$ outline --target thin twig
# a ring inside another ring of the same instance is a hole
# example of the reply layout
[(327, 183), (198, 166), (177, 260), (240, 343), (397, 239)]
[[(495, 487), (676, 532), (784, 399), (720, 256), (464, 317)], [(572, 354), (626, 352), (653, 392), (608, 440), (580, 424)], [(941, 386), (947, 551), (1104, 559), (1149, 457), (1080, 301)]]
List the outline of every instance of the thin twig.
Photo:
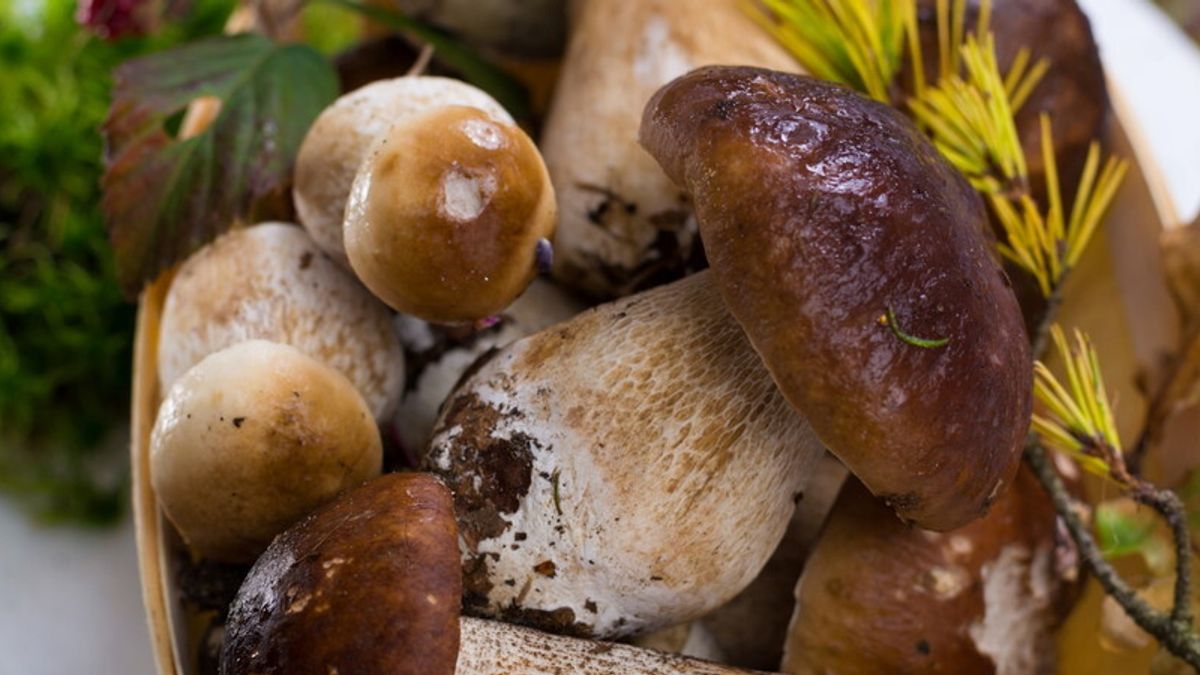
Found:
[[(1111, 478), (1128, 490), (1132, 499), (1155, 510), (1170, 526), (1175, 546), (1176, 575), (1172, 608), (1169, 616), (1152, 608), (1126, 583), (1105, 559), (1087, 526), (1080, 517), (1075, 504), (1036, 437), (1032, 435), (1023, 456), (1051, 498), (1058, 515), (1062, 518), (1080, 553), (1081, 558), (1106, 591), (1142, 629), (1153, 636), (1172, 653), (1200, 671), (1200, 636), (1195, 632), (1191, 606), (1191, 543), (1186, 508), (1173, 491), (1161, 489), (1131, 473), (1121, 453), (1105, 443), (1091, 439), (1093, 446), (1089, 450), (1108, 464)], [(1046, 347), (1048, 336), (1062, 302), (1061, 284), (1050, 295), (1042, 317), (1032, 338), (1032, 352), (1035, 359), (1040, 359)]]
[(1040, 359), (1045, 350), (1050, 329), (1062, 303), (1062, 285), (1058, 284), (1046, 298), (1046, 304), (1043, 310), (1042, 319), (1039, 323), (1036, 331), (1031, 337), (1031, 350), (1034, 360)]
[[(1149, 488), (1157, 496), (1150, 499), (1156, 503), (1142, 501), (1156, 509), (1158, 504), (1181, 518), (1168, 517), (1176, 536), (1177, 576), (1175, 591), (1175, 605), (1170, 616), (1152, 608), (1119, 575), (1106, 560), (1077, 511), (1074, 503), (1041, 445), (1032, 440), (1026, 447), (1024, 457), (1049, 495), (1059, 515), (1063, 520), (1085, 564), (1107, 593), (1117, 601), (1136, 624), (1154, 637), (1174, 655), (1185, 661), (1195, 669), (1200, 670), (1200, 636), (1193, 632), (1187, 593), (1189, 574), (1185, 570), (1190, 564), (1186, 518), (1182, 518), (1182, 505), (1172, 492)], [(1182, 534), (1176, 526), (1176, 522), (1182, 522)], [(1159, 499), (1165, 493), (1166, 499)]]
[(1185, 509), (1183, 504), (1174, 492), (1157, 488), (1146, 482), (1139, 479), (1137, 486), (1131, 491), (1131, 497), (1136, 501), (1146, 505), (1158, 512), (1169, 525), (1172, 531), (1175, 544), (1176, 566), (1176, 580), (1174, 592), (1174, 604), (1170, 618), (1174, 624), (1190, 630), (1193, 625), (1190, 598), (1190, 558), (1191, 554), (1190, 533)]

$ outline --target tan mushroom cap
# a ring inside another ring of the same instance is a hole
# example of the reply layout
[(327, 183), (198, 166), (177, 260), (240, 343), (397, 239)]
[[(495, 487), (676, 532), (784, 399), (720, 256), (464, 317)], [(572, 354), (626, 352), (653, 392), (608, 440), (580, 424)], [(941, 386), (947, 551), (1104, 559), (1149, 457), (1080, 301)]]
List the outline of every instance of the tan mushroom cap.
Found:
[(996, 500), (987, 516), (948, 533), (935, 533), (906, 526), (856, 480), (848, 480), (796, 588), (796, 607), (785, 648), (782, 670), (789, 673), (836, 673), (847, 675), (942, 673), (989, 673), (1019, 675), (1052, 671), (1055, 627), (1069, 605), (1070, 587), (1058, 574), (1055, 547), (1055, 513), (1051, 503), (1032, 473), (1023, 467), (1012, 487)]
[(375, 82), (343, 95), (319, 115), (304, 139), (297, 158), (293, 196), (299, 220), (323, 250), (344, 266), (349, 267), (343, 245), (342, 227), (345, 207), (355, 175), (374, 139), (402, 117), (446, 105), (466, 105), (483, 110), (494, 120), (511, 124), (513, 120), (500, 104), (483, 91), (455, 79), (427, 76), (408, 76)]
[(192, 256), (178, 271), (164, 305), (158, 355), (161, 388), (164, 392), (190, 368), (210, 353), (249, 339), (264, 339), (293, 346), (344, 374), (359, 390), (377, 421), (385, 418), (399, 400), (404, 376), (403, 354), (388, 310), (349, 273), (325, 256), (302, 228), (278, 223), (266, 223), (227, 233)]
[(244, 342), (208, 356), (176, 382), (161, 405), (151, 438), (151, 479), (162, 507), (191, 548), (204, 557), (227, 562), (250, 562), (264, 550), (275, 535), (338, 493), (380, 473), (383, 451), (378, 429), (363, 399), (344, 376), (289, 346), (256, 340)]
[(458, 657), (461, 572), (458, 561), (457, 534), (452, 499), (444, 484), (429, 474), (399, 473), (385, 475), (351, 492), (300, 522), (276, 539), (252, 569), (231, 606), (221, 660), (223, 675), (318, 675), (364, 673), (395, 675), (453, 675)]
[(544, 164), (532, 140), (516, 126), (500, 123), (482, 110), (461, 106), (445, 106), (401, 119), (378, 140), (357, 174), (346, 211), (344, 242), (353, 269), (368, 288), (393, 308), (438, 323), (468, 322), (501, 312), (528, 286), (536, 272), (536, 252), (539, 240), (552, 238), (555, 224), (555, 197)]

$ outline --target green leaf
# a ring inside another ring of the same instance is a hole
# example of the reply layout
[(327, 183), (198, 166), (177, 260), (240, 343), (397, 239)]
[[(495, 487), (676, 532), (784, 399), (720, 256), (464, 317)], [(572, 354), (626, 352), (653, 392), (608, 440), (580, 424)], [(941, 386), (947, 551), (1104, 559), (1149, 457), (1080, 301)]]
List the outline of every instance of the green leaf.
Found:
[(1127, 502), (1116, 501), (1102, 503), (1095, 509), (1095, 525), (1098, 542), (1104, 555), (1109, 558), (1140, 552), (1154, 531), (1155, 523), (1151, 515), (1137, 509)]
[(439, 61), (458, 71), (465, 80), (489, 93), (518, 121), (530, 118), (529, 95), (525, 87), (517, 80), (444, 31), (399, 13), (353, 0), (324, 0), (324, 2), (356, 12), (381, 24), (416, 37), (432, 46)]
[[(229, 228), (238, 217), (246, 217), (262, 199), (281, 191), (289, 184), (297, 150), (314, 118), (338, 95), (337, 75), (326, 59), (309, 47), (296, 44), (278, 45), (259, 35), (245, 34), (212, 38), (131, 61), (118, 68), (112, 104), (103, 131), (106, 142), (103, 207), (117, 263), (118, 278), (126, 294), (136, 294), (142, 284)], [(218, 116), (206, 131), (188, 140), (175, 139), (166, 132), (166, 121), (201, 96), (215, 96), (223, 102)]]

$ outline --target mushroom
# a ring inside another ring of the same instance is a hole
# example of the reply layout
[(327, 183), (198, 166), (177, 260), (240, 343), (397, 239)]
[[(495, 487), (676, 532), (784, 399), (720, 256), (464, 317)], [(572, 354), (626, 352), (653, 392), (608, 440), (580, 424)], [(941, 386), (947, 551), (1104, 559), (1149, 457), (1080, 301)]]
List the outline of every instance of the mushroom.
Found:
[(704, 64), (733, 63), (784, 69), (796, 69), (796, 62), (758, 27), (735, 0), (638, 0), (581, 0), (572, 6), (570, 41), (540, 143), (558, 197), (560, 214), (554, 273), (561, 282), (597, 298), (608, 299), (680, 277), (700, 254), (688, 199), (635, 142), (641, 111), (655, 90), (673, 78)]
[(297, 156), (293, 197), (300, 222), (325, 253), (348, 269), (349, 265), (343, 243), (343, 218), (353, 180), (373, 141), (394, 123), (408, 115), (448, 105), (470, 106), (484, 111), (496, 122), (512, 124), (512, 119), (499, 103), (477, 88), (454, 79), (426, 76), (407, 76), (372, 83), (342, 96), (320, 114), (308, 131)]
[(218, 351), (203, 359), (172, 386), (159, 410), (150, 441), (150, 476), (163, 511), (193, 551), (209, 559), (227, 562), (249, 562), (262, 552), (275, 535), (340, 492), (380, 473), (383, 451), (378, 430), (362, 397), (342, 374), (291, 347), (253, 339)]
[(492, 675), (586, 673), (592, 675), (749, 675), (751, 671), (689, 657), (621, 644), (608, 643), (553, 635), (502, 622), (463, 617), (461, 621), (461, 645), (459, 653), (457, 675)]
[(375, 673), (427, 675), (589, 672), (599, 675), (688, 673), (718, 675), (747, 672), (694, 659), (626, 646), (559, 637), (508, 624), (458, 617), (461, 582), (452, 499), (445, 486), (428, 474), (386, 474), (313, 513), (276, 539), (252, 568), (231, 608), (221, 658), (223, 675), (327, 675), (331, 673)]
[(485, 327), (439, 326), (408, 315), (397, 315), (396, 324), (406, 357), (406, 383), (404, 395), (392, 418), (393, 429), (402, 447), (415, 456), (423, 454), (428, 445), (440, 408), (464, 374), (484, 354), (570, 318), (584, 309), (584, 305), (546, 279), (536, 278), (519, 298), (499, 315), (497, 324)]
[(1031, 360), (1020, 308), (986, 235), (986, 212), (978, 195), (907, 118), (895, 110), (836, 85), (802, 76), (745, 67), (706, 67), (681, 77), (659, 91), (646, 108), (640, 139), (666, 172), (691, 193), (704, 246), (723, 297), (787, 400), (804, 414), (827, 447), (903, 518), (928, 529), (949, 531), (981, 515), (1015, 473), (1031, 414)]
[(1011, 488), (998, 499), (987, 516), (955, 531), (941, 534), (908, 527), (888, 514), (888, 509), (855, 480), (848, 481), (796, 588), (796, 607), (785, 650), (782, 671), (790, 673), (837, 673), (845, 675), (924, 673), (991, 673), (1015, 675), (1053, 671), (1054, 628), (1066, 613), (1072, 587), (1057, 570), (1055, 512), (1039, 483), (1027, 469), (1022, 469)]
[[(991, 0), (989, 30), (995, 35), (997, 58), (1001, 71), (1007, 73), (1022, 48), (1029, 48), (1032, 62), (1045, 58), (1052, 66), (1017, 113), (1015, 121), (1028, 165), (1030, 187), (1040, 200), (1044, 200), (1045, 181), (1039, 117), (1044, 113), (1050, 116), (1059, 176), (1068, 181), (1063, 191), (1065, 203), (1072, 203), (1075, 185), (1083, 168), (1089, 146), (1094, 139), (1100, 137), (1109, 105), (1104, 72), (1087, 17), (1074, 0)], [(937, 0), (917, 0), (919, 31), (926, 71), (931, 81), (936, 81), (938, 55)], [(981, 0), (969, 0), (966, 4), (966, 30), (975, 30)], [(900, 81), (904, 87), (912, 86), (908, 74), (902, 74)]]
[(461, 585), (452, 501), (445, 487), (429, 474), (388, 473), (314, 512), (276, 538), (251, 569), (230, 608), (221, 660), (223, 675), (317, 675), (362, 673), (430, 675), (454, 674), (459, 645), (459, 600)]
[(783, 535), (812, 463), (824, 453), (804, 421), (784, 400), (717, 293), (709, 273), (705, 272), (602, 306), (511, 345), (489, 357), (445, 404), (424, 466), (443, 477), (455, 495), (465, 572), (465, 608), (470, 613), (585, 637), (609, 638), (643, 633), (696, 618), (728, 601), (755, 577)]
[(605, 305), (506, 347), (481, 366), (446, 403), (426, 463), (455, 489), (464, 559), (466, 611), (568, 632), (605, 637), (638, 633), (694, 618), (722, 604), (751, 582), (779, 542), (812, 463), (824, 452), (788, 399), (799, 404), (834, 453), (905, 518), (932, 529), (952, 529), (980, 516), (1014, 474), (1030, 414), (1031, 368), (1019, 310), (984, 236), (985, 213), (978, 197), (906, 118), (849, 90), (803, 77), (747, 68), (704, 68), (665, 87), (649, 106), (642, 138), (671, 174), (690, 186), (714, 270)]
[(168, 389), (190, 368), (210, 353), (249, 339), (264, 339), (292, 346), (341, 372), (356, 386), (377, 421), (385, 419), (398, 400), (403, 382), (403, 355), (388, 311), (347, 272), (331, 261), (299, 227), (277, 223), (266, 223), (231, 231), (197, 252), (182, 265), (169, 289), (162, 316), (158, 354), (159, 377), (163, 391)]
[(502, 312), (529, 284), (537, 271), (539, 245), (547, 248), (555, 226), (555, 198), (546, 170), (534, 143), (516, 126), (495, 121), (489, 113), (474, 107), (444, 105), (403, 117), (377, 138), (355, 177), (344, 217), (344, 244), (351, 266), (367, 288), (396, 310), (439, 323), (466, 323)]

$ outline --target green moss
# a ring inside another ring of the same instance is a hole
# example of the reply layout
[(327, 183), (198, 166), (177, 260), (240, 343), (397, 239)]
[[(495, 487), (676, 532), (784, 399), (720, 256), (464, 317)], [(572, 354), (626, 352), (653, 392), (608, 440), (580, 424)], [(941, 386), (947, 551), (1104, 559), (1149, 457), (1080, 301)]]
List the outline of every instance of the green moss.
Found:
[(112, 434), (128, 419), (130, 351), (135, 307), (124, 302), (116, 285), (100, 209), (101, 142), (98, 129), (107, 111), (111, 70), (124, 59), (198, 36), (220, 32), (233, 0), (197, 0), (183, 20), (167, 26), (155, 36), (108, 43), (85, 34), (73, 22), (73, 0), (0, 0), (0, 141), (0, 488), (42, 520), (96, 523), (112, 522), (120, 515), (127, 482), (122, 462), (125, 444), (112, 442)]

